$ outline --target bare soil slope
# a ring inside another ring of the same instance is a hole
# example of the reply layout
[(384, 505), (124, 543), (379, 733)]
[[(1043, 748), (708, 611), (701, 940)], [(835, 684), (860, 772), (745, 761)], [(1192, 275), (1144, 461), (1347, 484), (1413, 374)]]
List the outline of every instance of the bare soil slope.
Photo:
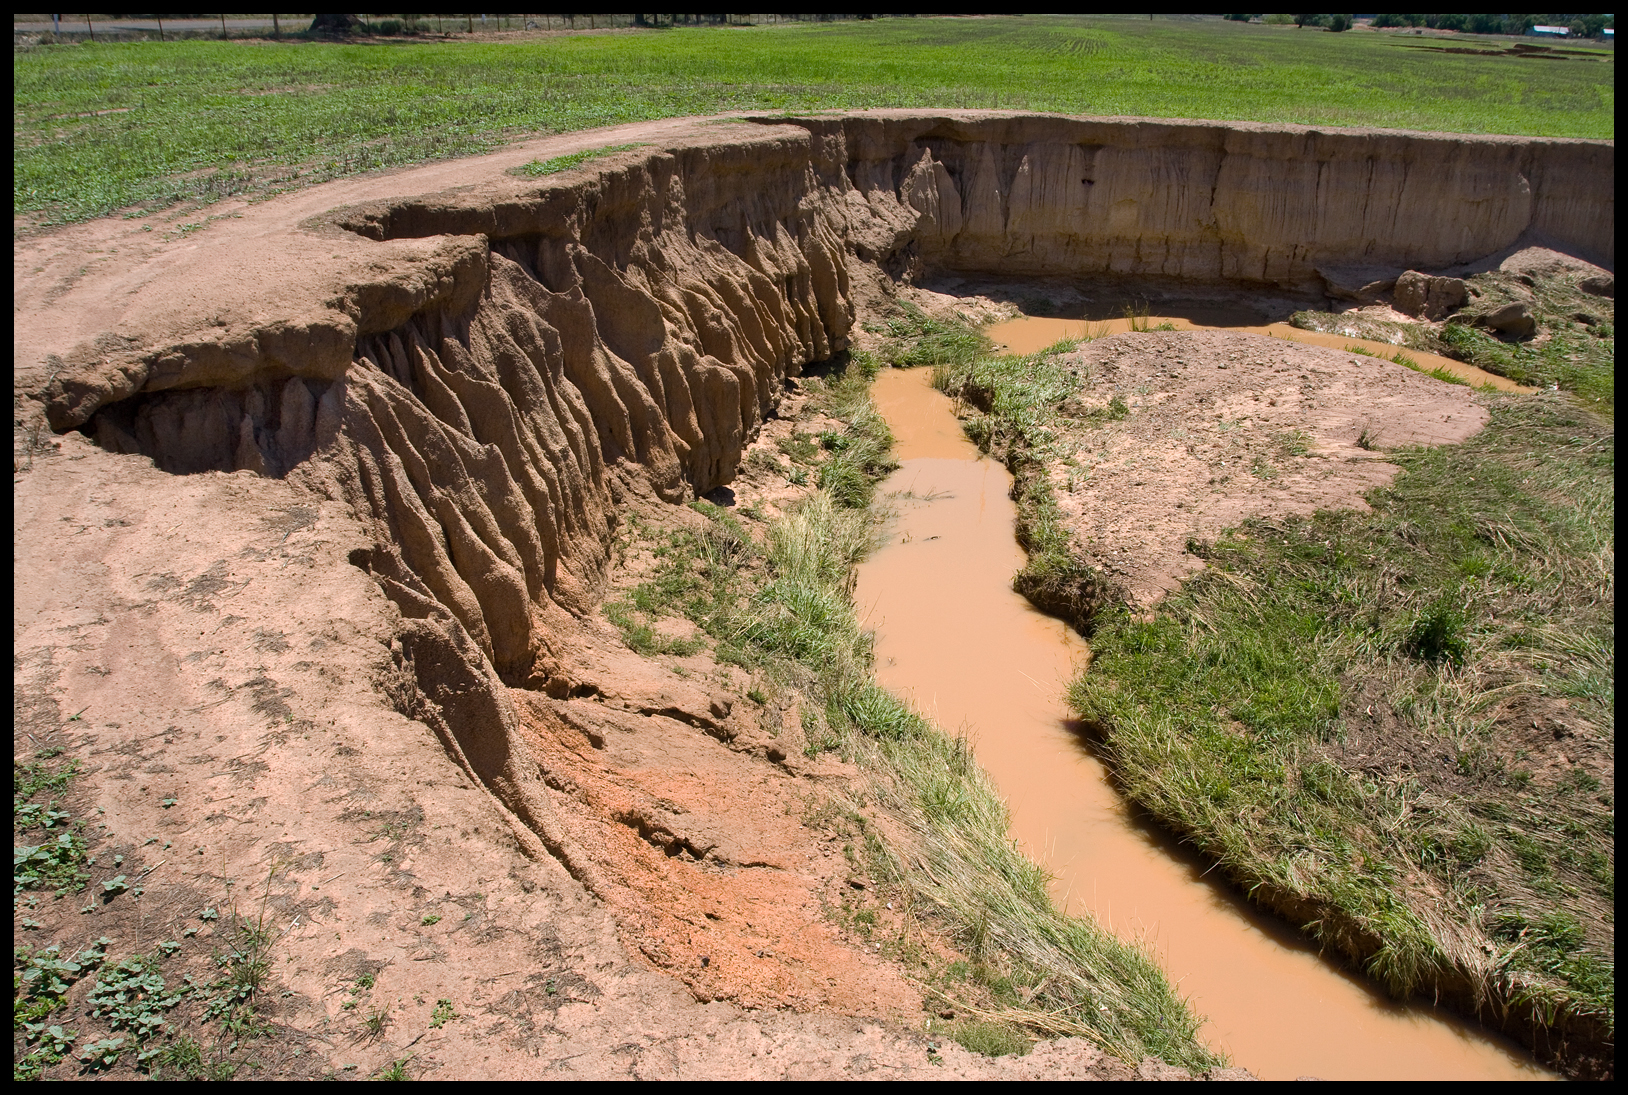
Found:
[[(1327, 193), (1358, 197), (1373, 153), (1451, 154), (1444, 223), (1383, 255), (1385, 262), (1463, 261), (1538, 232), (1572, 238), (1609, 208), (1609, 145), (1357, 133), (1347, 142), (1289, 127), (889, 113), (784, 124), (676, 120), (530, 142), (491, 156), (331, 184), (252, 206), (221, 205), (204, 221), (107, 220), (20, 242), (13, 252), (17, 757), (63, 784), (27, 814), (45, 859), (65, 826), (82, 840), (87, 898), (39, 887), (16, 906), (32, 970), (108, 937), (107, 962), (200, 986), (159, 1010), (207, 1045), (212, 1065), (293, 1077), (403, 1065), (412, 1075), (579, 1076), (1126, 1075), (1083, 1043), (1059, 1042), (1024, 1059), (983, 1060), (927, 1038), (919, 988), (824, 914), (851, 866), (803, 817), (846, 773), (800, 762), (716, 666), (694, 665), (691, 682), (630, 659), (595, 613), (616, 577), (611, 546), (628, 513), (684, 521), (679, 502), (732, 481), (796, 372), (846, 350), (860, 310), (925, 261), (1024, 275), (1077, 259), (1098, 275), (1258, 281), (1289, 293), (1315, 291), (1355, 225), (1330, 234), (1319, 254), (1287, 253), (1252, 228), (1262, 216), (1294, 240), (1320, 215), (1294, 187), (1237, 225), (1212, 214), (1308, 147), (1344, 181)], [(543, 183), (504, 173), (531, 160), (615, 144), (640, 146)], [(229, 1039), (198, 1023), (245, 976), (257, 1006)], [(79, 1022), (87, 1036), (136, 1039), (138, 1019), (108, 1012)], [(1180, 178), (1168, 208), (1140, 208), (1130, 194), (1168, 176)], [(88, 1057), (86, 1070), (134, 1068), (133, 1043)], [(94, 979), (81, 972), (62, 985), (77, 1016)], [(1306, 374), (1302, 415), (1338, 377)], [(1386, 182), (1375, 208), (1420, 205)]]

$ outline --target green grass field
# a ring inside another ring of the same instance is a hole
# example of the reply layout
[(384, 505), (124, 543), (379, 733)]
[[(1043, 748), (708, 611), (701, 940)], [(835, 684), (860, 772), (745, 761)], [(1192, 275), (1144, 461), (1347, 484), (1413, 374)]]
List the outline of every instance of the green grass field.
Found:
[(14, 210), (27, 226), (79, 220), (121, 210), (268, 193), (372, 169), (489, 151), (512, 138), (655, 118), (736, 110), (793, 111), (873, 107), (982, 107), (1597, 138), (1614, 136), (1614, 60), (1609, 49), (1583, 47), (1565, 62), (1430, 51), (1432, 40), (1360, 30), (1345, 34), (1189, 19), (1023, 17), (991, 19), (886, 19), (868, 22), (663, 30), (491, 42), (382, 40), (361, 44), (187, 41), (38, 46), (14, 54)]

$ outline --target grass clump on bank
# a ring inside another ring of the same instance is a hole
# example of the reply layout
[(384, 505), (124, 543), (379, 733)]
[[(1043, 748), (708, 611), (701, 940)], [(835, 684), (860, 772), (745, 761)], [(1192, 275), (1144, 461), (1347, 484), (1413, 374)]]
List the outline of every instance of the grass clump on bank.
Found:
[(631, 150), (641, 146), (637, 144), (616, 144), (542, 160), (533, 161), (515, 170), (517, 174), (535, 177), (552, 175), (579, 167), (596, 159), (619, 152)]
[(1386, 360), (1445, 383), (1469, 387), (1469, 381), (1453, 373), (1443, 366), (1438, 366), (1427, 370), (1412, 358), (1400, 351), (1387, 357), (1376, 351), (1361, 346), (1349, 345), (1345, 347), (1346, 352)]
[(1370, 495), (1373, 513), (1322, 513), (1310, 519), (1251, 522), (1201, 551), (1211, 565), (1148, 619), (1112, 610), (1097, 622), (1093, 666), (1072, 687), (1069, 700), (1096, 733), (1124, 791), (1266, 903), (1303, 923), (1314, 938), (1351, 956), (1397, 997), (1431, 992), (1552, 1029), (1536, 1043), (1551, 1054), (1569, 1039), (1584, 1071), (1614, 1033), (1613, 435), (1610, 427), (1562, 396), (1494, 397), (1487, 429), (1461, 446), (1391, 454), (1405, 470), (1392, 486)]
[(875, 545), (876, 517), (847, 490), (848, 473), (827, 476), (823, 469), (853, 453), (853, 473), (869, 479), (861, 495), (867, 502), (887, 468), (885, 426), (869, 401), (866, 385), (877, 359), (858, 355), (846, 370), (806, 382), (820, 411), (846, 421), (840, 444), (822, 444), (821, 487), (765, 528), (759, 543), (719, 507), (699, 505), (709, 520), (694, 542), (741, 545), (696, 555), (682, 565), (663, 567), (630, 595), (654, 614), (683, 613), (718, 646), (719, 658), (751, 668), (766, 690), (799, 709), (808, 752), (837, 751), (865, 772), (864, 795), (891, 820), (888, 841), (866, 829), (867, 868), (909, 911), (941, 922), (980, 976), (948, 979), (936, 990), (966, 1015), (945, 1033), (978, 1053), (1025, 1052), (1034, 1034), (1082, 1036), (1131, 1063), (1150, 1055), (1198, 1071), (1222, 1063), (1196, 1039), (1198, 1021), (1148, 954), (1090, 921), (1060, 915), (1051, 903), (1046, 873), (1023, 856), (1010, 839), (1008, 812), (964, 740), (948, 737), (874, 681), (870, 637), (861, 630), (851, 598), (854, 568)]

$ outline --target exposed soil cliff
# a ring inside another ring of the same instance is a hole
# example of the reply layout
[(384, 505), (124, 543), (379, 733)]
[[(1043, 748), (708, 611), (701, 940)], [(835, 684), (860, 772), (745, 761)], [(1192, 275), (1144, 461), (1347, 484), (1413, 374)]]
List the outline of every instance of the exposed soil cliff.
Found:
[[(348, 552), (395, 604), (397, 661), (415, 676), (394, 706), (433, 727), (459, 768), (495, 793), (528, 852), (550, 851), (593, 891), (605, 885), (557, 821), (504, 683), (568, 697), (581, 683), (556, 635), (599, 603), (619, 510), (637, 495), (674, 503), (728, 483), (790, 375), (846, 351), (860, 305), (921, 271), (1123, 279), (1198, 287), (1259, 287), (1320, 298), (1347, 268), (1432, 269), (1479, 259), (1520, 244), (1542, 243), (1608, 266), (1612, 263), (1613, 149), (1609, 143), (1312, 130), (1294, 127), (1027, 117), (972, 113), (659, 124), (550, 142), (549, 154), (632, 139), (649, 142), (547, 183), (500, 173), (525, 161), (523, 151), (330, 187), (229, 214), (195, 239), (157, 243), (129, 228), (87, 226), (18, 249), (17, 423), (86, 431), (109, 453), (141, 454), (173, 474), (254, 472), (351, 510), (372, 542)], [(88, 250), (104, 258), (72, 268)]]
[(56, 429), (88, 424), (106, 449), (147, 453), (173, 473), (245, 469), (280, 476), (297, 467), (373, 521), (378, 542), (368, 565), (410, 617), (434, 603), (451, 612), (509, 683), (529, 681), (544, 640), (531, 616), (545, 597), (578, 614), (594, 603), (622, 475), (639, 475), (668, 501), (714, 489), (734, 475), (746, 437), (773, 407), (781, 380), (846, 348), (854, 314), (852, 278), (930, 270), (1129, 279), (1323, 293), (1323, 271), (1362, 265), (1396, 271), (1460, 264), (1536, 239), (1609, 263), (1613, 201), (1610, 144), (1124, 120), (889, 115), (747, 126), (624, 154), (591, 178), (545, 186), (514, 183), (428, 197), (372, 202), (330, 215), (331, 224), (380, 243), (386, 256), (347, 277), (303, 324), (273, 314), (231, 322), (232, 298), (194, 302), (212, 315), (214, 338), (148, 345), (117, 330), (73, 351), (44, 387), (46, 411)]

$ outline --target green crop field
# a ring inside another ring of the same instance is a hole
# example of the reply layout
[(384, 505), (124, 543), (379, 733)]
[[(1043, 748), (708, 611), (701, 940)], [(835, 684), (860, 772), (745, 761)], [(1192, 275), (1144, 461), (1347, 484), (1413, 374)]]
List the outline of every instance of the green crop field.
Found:
[(977, 19), (888, 19), (852, 23), (700, 28), (519, 38), (511, 42), (388, 39), (354, 44), (190, 41), (36, 46), (14, 54), (14, 207), (22, 228), (234, 195), (257, 196), (367, 170), (488, 151), (515, 137), (664, 117), (738, 110), (802, 111), (870, 107), (982, 107), (1596, 138), (1613, 137), (1614, 60), (1610, 48), (1572, 46), (1548, 60), (1440, 52), (1443, 44), (1504, 50), (1510, 39), (1443, 39), (1358, 30), (1343, 34), (1200, 19), (1013, 17)]

